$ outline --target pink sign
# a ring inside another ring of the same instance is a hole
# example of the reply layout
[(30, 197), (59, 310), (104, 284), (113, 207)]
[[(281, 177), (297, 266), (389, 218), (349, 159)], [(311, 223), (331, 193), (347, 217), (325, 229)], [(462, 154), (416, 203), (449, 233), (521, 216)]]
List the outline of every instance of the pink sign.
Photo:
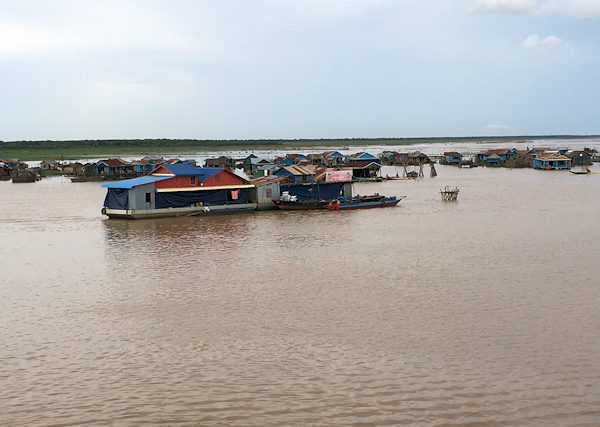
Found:
[(330, 171), (326, 172), (326, 177), (325, 181), (328, 182), (347, 182), (352, 181), (352, 171), (350, 170), (339, 170), (335, 171)]

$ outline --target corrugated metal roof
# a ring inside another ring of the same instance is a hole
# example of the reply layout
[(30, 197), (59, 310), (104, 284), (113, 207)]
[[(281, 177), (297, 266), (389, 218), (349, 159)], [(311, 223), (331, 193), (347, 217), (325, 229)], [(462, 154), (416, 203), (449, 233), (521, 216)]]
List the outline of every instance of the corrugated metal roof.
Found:
[(301, 166), (286, 166), (281, 168), (284, 169), (292, 174), (296, 176), (299, 175), (305, 176), (306, 175), (313, 175), (313, 172), (306, 168)]
[(220, 172), (224, 170), (223, 168), (216, 168), (212, 167), (203, 168), (199, 168), (189, 163), (178, 163), (176, 164), (163, 164), (162, 166), (168, 170), (176, 176), (194, 176), (199, 177), (199, 181), (203, 181)]
[(345, 164), (344, 163), (344, 167), (348, 168), (359, 169), (364, 169), (372, 166), (381, 167), (381, 165), (375, 162), (371, 161), (353, 161)]
[(276, 175), (269, 175), (267, 176), (258, 178), (250, 180), (250, 183), (255, 185), (256, 186), (260, 186), (276, 182), (288, 181), (291, 182), (286, 176)]
[(229, 185), (198, 187), (183, 187), (163, 188), (159, 188), (155, 191), (162, 193), (163, 192), (182, 192), (203, 191), (207, 191), (227, 189), (233, 189), (252, 188), (256, 187), (252, 184), (237, 184), (235, 185)]
[(104, 188), (132, 189), (134, 187), (168, 179), (173, 177), (157, 176), (149, 175), (145, 176), (124, 180), (106, 183), (101, 186)]
[(546, 152), (539, 154), (539, 157), (544, 160), (569, 160), (569, 158), (565, 156), (558, 153)]
[(129, 165), (129, 163), (124, 161), (124, 160), (117, 158), (113, 158), (111, 159), (100, 160), (103, 162), (108, 166), (111, 167), (120, 167), (124, 166)]

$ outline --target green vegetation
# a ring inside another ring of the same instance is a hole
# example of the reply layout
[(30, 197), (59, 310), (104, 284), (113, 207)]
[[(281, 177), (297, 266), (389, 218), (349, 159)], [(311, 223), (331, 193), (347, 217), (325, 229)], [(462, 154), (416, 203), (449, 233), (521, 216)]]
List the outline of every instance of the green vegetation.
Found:
[(14, 141), (0, 142), (0, 158), (17, 158), (24, 161), (31, 160), (63, 160), (115, 156), (127, 156), (174, 153), (179, 154), (186, 154), (211, 151), (256, 150), (262, 149), (279, 150), (299, 150), (320, 147), (331, 147), (338, 148), (356, 146), (363, 147), (375, 145), (386, 145), (393, 146), (415, 144), (463, 142), (475, 143), (484, 142), (514, 143), (527, 141), (533, 139), (558, 139), (581, 138), (581, 136), (513, 136), (511, 137), (464, 137), (452, 138), (448, 137), (430, 138), (364, 138), (342, 139), (248, 140), (215, 140), (169, 139), (105, 140), (31, 141)]

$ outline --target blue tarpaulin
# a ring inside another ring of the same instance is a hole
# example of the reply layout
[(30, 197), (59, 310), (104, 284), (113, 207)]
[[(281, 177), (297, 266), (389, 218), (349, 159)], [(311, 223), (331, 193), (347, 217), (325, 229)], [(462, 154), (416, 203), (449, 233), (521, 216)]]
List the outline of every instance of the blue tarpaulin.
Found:
[(111, 209), (120, 209), (124, 210), (127, 209), (128, 201), (128, 189), (114, 188), (109, 188), (106, 196), (104, 202), (104, 207)]
[(280, 185), (281, 192), (288, 191), (290, 195), (298, 196), (298, 200), (325, 199), (333, 199), (338, 198), (344, 184), (345, 183), (314, 183), (312, 184), (284, 185)]
[[(237, 204), (246, 203), (246, 189), (232, 190), (224, 190), (183, 191), (177, 192), (157, 192), (155, 198), (155, 207), (158, 209), (172, 207), (184, 207), (199, 203), (206, 205), (215, 204)], [(236, 195), (237, 191), (237, 199), (235, 199)]]

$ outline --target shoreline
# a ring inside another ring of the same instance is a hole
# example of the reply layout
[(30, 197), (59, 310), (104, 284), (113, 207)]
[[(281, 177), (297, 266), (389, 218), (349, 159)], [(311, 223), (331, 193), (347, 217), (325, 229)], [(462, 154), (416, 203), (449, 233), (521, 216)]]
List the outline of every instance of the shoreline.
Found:
[(534, 136), (517, 136), (443, 137), (405, 138), (341, 138), (333, 139), (231, 140), (150, 139), (124, 140), (15, 141), (0, 142), (0, 158), (17, 158), (22, 161), (63, 160), (73, 160), (109, 156), (131, 156), (170, 153), (189, 154), (234, 151), (271, 150), (314, 150), (320, 148), (343, 147), (399, 146), (467, 143), (472, 144), (500, 143), (522, 144), (537, 141), (551, 141), (597, 139), (599, 135), (558, 135)]

